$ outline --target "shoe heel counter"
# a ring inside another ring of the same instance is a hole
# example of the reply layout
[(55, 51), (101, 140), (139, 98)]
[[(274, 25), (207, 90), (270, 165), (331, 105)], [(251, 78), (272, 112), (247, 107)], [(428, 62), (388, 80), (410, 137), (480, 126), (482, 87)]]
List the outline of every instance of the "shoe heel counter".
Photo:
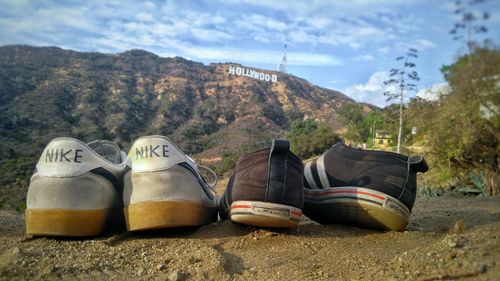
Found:
[(302, 209), (304, 205), (304, 167), (300, 159), (296, 158), (297, 159), (292, 161), (288, 160), (287, 175), (287, 183), (286, 187), (288, 191), (286, 194), (285, 199), (288, 202), (294, 202), (293, 206)]
[(107, 209), (120, 206), (120, 202), (119, 197), (114, 185), (107, 179), (99, 175), (88, 173), (82, 175), (69, 177), (52, 177), (41, 175), (35, 172), (30, 181), (27, 196), (27, 209), (65, 209), (84, 210)]
[[(118, 193), (121, 188), (119, 181), (116, 176), (120, 174), (121, 166), (112, 164), (87, 146), (84, 142), (72, 138), (55, 138), (45, 148), (36, 166), (36, 172), (31, 178), (27, 196), (27, 208), (42, 209), (107, 209), (119, 204)], [(117, 173), (113, 173), (102, 167), (108, 168)]]
[(303, 171), (303, 166), (301, 161), (293, 153), (289, 151), (290, 145), (288, 141), (284, 140), (274, 140), (270, 151), (269, 162), (268, 179), (266, 193), (266, 201), (269, 202), (293, 206), (302, 209), (304, 204)]
[(400, 197), (400, 201), (411, 211), (413, 206), (416, 199), (416, 188), (417, 184), (416, 179), (416, 174), (413, 170), (409, 169), (407, 179), (403, 188), (403, 192)]
[(182, 166), (178, 165), (165, 170), (146, 172), (126, 172), (124, 179), (124, 186), (123, 201), (125, 206), (148, 201), (188, 201), (205, 203), (205, 205), (215, 205), (215, 195), (210, 193), (200, 182), (192, 172)]
[(196, 202), (211, 206), (216, 204), (215, 195), (211, 193), (199, 174), (196, 165), (193, 160), (186, 156), (172, 141), (165, 137), (161, 136), (150, 136), (141, 138), (134, 142), (128, 156), (131, 162), (132, 172), (125, 175), (125, 187), (123, 197), (125, 206), (147, 201), (175, 201), (175, 200)]
[(76, 139), (68, 138), (55, 138), (45, 148), (36, 165), (37, 173), (40, 175), (48, 177), (60, 177), (62, 178), (79, 176), (96, 169), (106, 167), (112, 170), (117, 170), (116, 174), (119, 174), (118, 170), (122, 170), (124, 168), (120, 165), (115, 165), (111, 163), (91, 149), (84, 143)]
[(408, 177), (404, 187), (404, 191), (401, 196), (401, 200), (408, 208), (411, 211), (412, 208), (416, 199), (417, 180), (417, 176), (418, 172), (424, 173), (428, 170), (428, 166), (423, 156), (419, 155), (413, 155), (408, 158)]

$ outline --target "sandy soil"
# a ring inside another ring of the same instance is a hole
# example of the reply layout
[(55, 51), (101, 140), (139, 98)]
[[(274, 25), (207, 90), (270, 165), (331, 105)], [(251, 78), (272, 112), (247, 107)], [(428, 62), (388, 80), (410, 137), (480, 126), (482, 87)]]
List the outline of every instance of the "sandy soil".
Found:
[(23, 234), (24, 224), (23, 215), (10, 211), (0, 211), (0, 280), (60, 280), (295, 280), (500, 280), (500, 197), (476, 198), (464, 197), (456, 193), (444, 196), (429, 199), (419, 198), (413, 211), (412, 220), (407, 230), (403, 232), (382, 232), (338, 225), (319, 225), (305, 219), (298, 228), (290, 230), (271, 230), (239, 225), (224, 221), (197, 228), (164, 230), (144, 233), (112, 233), (91, 239), (55, 239), (27, 237)]

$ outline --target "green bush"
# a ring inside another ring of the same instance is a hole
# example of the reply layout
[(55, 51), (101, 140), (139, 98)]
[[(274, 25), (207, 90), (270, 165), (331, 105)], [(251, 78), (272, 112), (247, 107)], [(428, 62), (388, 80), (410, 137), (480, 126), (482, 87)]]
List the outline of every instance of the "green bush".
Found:
[(227, 172), (233, 169), (234, 168), (237, 161), (240, 156), (239, 153), (227, 150), (224, 150), (221, 154), (221, 160), (215, 168), (216, 172), (220, 175), (222, 175)]
[(331, 147), (335, 142), (340, 140), (340, 137), (334, 133), (332, 129), (325, 124), (319, 124), (315, 121), (311, 119), (306, 120), (296, 120), (292, 123), (292, 127), (290, 132), (287, 136), (291, 143), (291, 147), (292, 151), (302, 158), (309, 158), (321, 154)]
[(286, 127), (287, 125), (287, 119), (282, 109), (278, 105), (264, 104), (261, 108), (261, 115), (266, 117), (271, 120), (276, 124), (281, 127)]

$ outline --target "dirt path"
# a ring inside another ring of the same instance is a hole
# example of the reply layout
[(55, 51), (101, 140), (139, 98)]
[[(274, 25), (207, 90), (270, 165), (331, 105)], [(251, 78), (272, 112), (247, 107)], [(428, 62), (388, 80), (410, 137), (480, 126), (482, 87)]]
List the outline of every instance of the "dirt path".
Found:
[(166, 230), (136, 234), (124, 233), (84, 240), (35, 238), (24, 236), (24, 217), (14, 212), (0, 211), (0, 280), (56, 279), (69, 280), (285, 280), (486, 280), (500, 280), (500, 197), (478, 198), (467, 198), (455, 194), (429, 199), (418, 199), (412, 215), (412, 221), (406, 232), (381, 232), (336, 225), (328, 226), (318, 225), (306, 221), (296, 229), (283, 231), (267, 230), (233, 224), (229, 222), (219, 222), (199, 228), (189, 229)]

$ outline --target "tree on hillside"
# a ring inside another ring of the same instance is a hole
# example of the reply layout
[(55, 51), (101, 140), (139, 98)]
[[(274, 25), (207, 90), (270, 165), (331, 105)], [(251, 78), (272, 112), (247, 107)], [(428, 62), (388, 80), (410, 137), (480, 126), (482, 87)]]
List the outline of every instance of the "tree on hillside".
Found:
[(374, 145), (374, 138), (376, 133), (377, 127), (383, 128), (382, 117), (381, 112), (377, 111), (373, 111), (366, 114), (366, 115), (363, 120), (363, 129), (362, 131), (363, 141), (369, 145), (367, 146), (373, 147)]
[(398, 68), (394, 68), (389, 71), (390, 78), (382, 83), (386, 86), (393, 85), (397, 86), (396, 92), (387, 91), (383, 93), (387, 98), (386, 102), (395, 99), (399, 99), (399, 125), (397, 147), (397, 152), (400, 153), (401, 149), (401, 144), (403, 125), (403, 102), (405, 95), (409, 92), (417, 90), (415, 82), (420, 80), (418, 73), (414, 69), (417, 65), (411, 60), (418, 58), (418, 51), (414, 48), (409, 48), (405, 55), (396, 58), (397, 61), (402, 61), (402, 65)]
[(412, 142), (421, 141), (425, 140), (425, 132), (429, 132), (431, 132), (429, 128), (433, 122), (436, 122), (435, 118), (434, 118), (439, 106), (438, 102), (434, 101), (430, 101), (423, 99), (419, 97), (415, 97), (410, 99), (410, 100), (407, 104), (407, 108), (405, 111), (404, 116), (406, 123), (405, 129), (409, 132), (413, 126), (414, 127), (418, 128), (418, 132), (424, 132), (423, 134), (418, 133), (414, 136), (409, 136)]
[(312, 119), (302, 120), (298, 119), (292, 122), (291, 129), (287, 136), (291, 143), (291, 150), (303, 159), (318, 155), (324, 152), (332, 146), (335, 142), (340, 141), (340, 137), (336, 135), (330, 127), (325, 124), (318, 123)]
[(455, 9), (454, 13), (460, 16), (460, 20), (455, 23), (453, 28), (450, 30), (450, 34), (452, 34), (454, 40), (463, 40), (464, 38), (468, 49), (468, 54), (472, 53), (475, 43), (472, 37), (474, 33), (477, 34), (486, 33), (488, 28), (482, 23), (489, 18), (489, 13), (485, 11), (481, 12), (477, 12), (473, 11), (473, 6), (484, 2), (484, 0), (458, 1), (455, 2)]
[(461, 57), (453, 64), (442, 69), (448, 82), (453, 90), (450, 94), (441, 97), (439, 108), (435, 113), (435, 118), (438, 122), (434, 123), (430, 129), (433, 133), (433, 137), (429, 139), (431, 151), (436, 159), (438, 165), (452, 168), (451, 174), (457, 176), (469, 182), (473, 177), (483, 179), (481, 184), (491, 195), (500, 193), (499, 161), (500, 157), (500, 97), (499, 93), (500, 75), (500, 50), (488, 48), (475, 48), (471, 54)]
[(336, 110), (340, 116), (340, 121), (343, 126), (348, 130), (344, 133), (344, 137), (351, 141), (364, 142), (363, 135), (363, 121), (364, 115), (363, 110), (363, 106), (359, 104), (346, 102), (342, 104), (343, 105)]
[(373, 142), (373, 132), (374, 125), (381, 128), (384, 128), (380, 111), (373, 109), (366, 109), (363, 105), (354, 103), (346, 103), (341, 104), (343, 105), (337, 109), (337, 112), (340, 116), (340, 121), (342, 125), (346, 129), (342, 136), (347, 140), (368, 144), (370, 146)]
[[(386, 106), (381, 112), (382, 126), (383, 127), (377, 126), (387, 132), (391, 135), (393, 143), (397, 143), (397, 139), (399, 127), (399, 115), (400, 109), (398, 104), (392, 104), (388, 106)], [(403, 133), (404, 131), (404, 126), (403, 128)], [(404, 107), (403, 110), (405, 109)]]
[[(500, 193), (500, 177), (499, 173), (500, 149), (500, 86), (500, 51), (498, 46), (492, 46), (490, 40), (485, 40), (483, 46), (478, 45), (476, 35), (486, 33), (487, 29), (484, 23), (489, 17), (489, 12), (474, 10), (476, 5), (484, 2), (484, 0), (471, 0), (467, 2), (456, 1), (455, 14), (462, 16), (450, 32), (456, 40), (465, 39), (469, 54), (459, 57), (453, 65), (445, 66), (441, 69), (452, 89), (452, 93), (442, 98), (438, 117), (447, 121), (447, 125), (442, 127), (438, 137), (431, 143), (431, 149), (435, 154), (444, 153), (441, 157), (454, 164), (451, 168), (454, 175), (473, 182), (492, 195)], [(448, 138), (447, 143), (443, 143), (443, 137)]]

